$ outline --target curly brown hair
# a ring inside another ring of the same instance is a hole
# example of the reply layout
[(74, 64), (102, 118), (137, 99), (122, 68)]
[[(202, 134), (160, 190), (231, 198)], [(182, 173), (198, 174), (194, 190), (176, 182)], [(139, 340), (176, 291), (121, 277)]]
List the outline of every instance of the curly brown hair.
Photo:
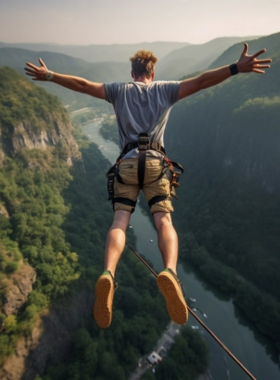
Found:
[(142, 77), (144, 76), (150, 79), (151, 75), (154, 71), (155, 64), (158, 60), (156, 56), (150, 51), (142, 49), (143, 50), (139, 50), (129, 59), (132, 63), (132, 71), (133, 71), (136, 78)]

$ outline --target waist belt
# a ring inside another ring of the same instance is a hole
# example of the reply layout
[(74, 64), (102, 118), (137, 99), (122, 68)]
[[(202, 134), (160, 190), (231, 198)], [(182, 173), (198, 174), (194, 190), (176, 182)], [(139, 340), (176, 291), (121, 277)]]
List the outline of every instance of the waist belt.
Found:
[[(130, 142), (126, 144), (121, 154), (122, 157), (128, 153), (130, 151), (136, 148), (139, 148), (139, 150), (142, 150), (140, 146), (139, 145), (139, 141), (135, 141), (137, 142)], [(166, 154), (164, 147), (159, 143), (157, 142), (149, 142), (146, 149), (143, 150), (155, 150), (160, 152), (164, 154)], [(147, 135), (145, 134), (140, 134), (139, 139), (141, 138), (141, 135)], [(147, 136), (148, 138), (148, 135)]]

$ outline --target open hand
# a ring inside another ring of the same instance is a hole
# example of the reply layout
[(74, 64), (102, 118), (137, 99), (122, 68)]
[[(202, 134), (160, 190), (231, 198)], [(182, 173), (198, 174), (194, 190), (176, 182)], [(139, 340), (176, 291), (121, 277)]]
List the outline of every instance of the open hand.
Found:
[(254, 72), (262, 74), (266, 73), (264, 69), (270, 68), (269, 62), (270, 63), (273, 61), (270, 59), (260, 59), (262, 60), (257, 59), (258, 56), (262, 54), (267, 50), (263, 49), (251, 56), (247, 54), (248, 52), (248, 44), (244, 42), (244, 49), (237, 63), (239, 73)]
[(25, 67), (24, 69), (27, 75), (33, 77), (32, 80), (39, 81), (46, 81), (46, 75), (48, 71), (47, 67), (40, 57), (39, 59), (40, 67), (38, 67), (28, 62), (25, 65), (29, 67)]

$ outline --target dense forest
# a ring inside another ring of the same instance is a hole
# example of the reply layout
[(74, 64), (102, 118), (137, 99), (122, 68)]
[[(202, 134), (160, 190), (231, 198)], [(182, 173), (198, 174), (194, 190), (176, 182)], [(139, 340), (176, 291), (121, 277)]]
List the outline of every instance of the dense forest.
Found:
[[(66, 134), (66, 129), (73, 129), (62, 105), (57, 99), (9, 68), (0, 68), (1, 99), (0, 174), (1, 185), (0, 190), (0, 280), (1, 334), (0, 339), (1, 365), (4, 369), (3, 376), (7, 376), (6, 359), (14, 353), (20, 342), (25, 346), (34, 329), (41, 327), (40, 342), (25, 357), (22, 379), (50, 380), (73, 379), (127, 379), (128, 374), (137, 366), (138, 359), (151, 351), (168, 322), (164, 301), (157, 288), (155, 280), (137, 258), (125, 251), (117, 272), (118, 289), (115, 296), (113, 321), (110, 329), (100, 331), (92, 317), (93, 294), (95, 282), (102, 270), (106, 234), (112, 219), (111, 204), (107, 201), (105, 169), (111, 165), (105, 160), (95, 144), (91, 143), (82, 133), (80, 124), (74, 122), (73, 141)], [(186, 328), (188, 342), (178, 341), (178, 347), (182, 346), (193, 359), (188, 364), (176, 362), (176, 373), (189, 372), (193, 378), (206, 370), (208, 353), (206, 343), (191, 328)], [(26, 301), (14, 312), (7, 312), (6, 306), (9, 301), (9, 290), (26, 272), (28, 267), (36, 271), (36, 279)], [(127, 241), (134, 243), (136, 239), (130, 230)], [(200, 367), (196, 365), (198, 357), (203, 358)], [(44, 121), (49, 120), (49, 125), (45, 126)], [(17, 361), (12, 367), (16, 370)]]

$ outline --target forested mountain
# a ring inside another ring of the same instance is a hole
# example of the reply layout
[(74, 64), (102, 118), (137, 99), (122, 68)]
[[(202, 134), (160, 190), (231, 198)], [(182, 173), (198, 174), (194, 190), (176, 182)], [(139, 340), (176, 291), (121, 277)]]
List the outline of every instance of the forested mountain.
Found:
[[(280, 33), (276, 33), (266, 37), (261, 37), (253, 40), (249, 42), (249, 48), (250, 46), (249, 54), (256, 52), (266, 47), (267, 52), (260, 57), (264, 57), (269, 55), (274, 61), (273, 66), (275, 65), (275, 59), (278, 60), (279, 58), (279, 47)], [(229, 62), (235, 62), (240, 55), (240, 44), (234, 44), (226, 50), (215, 60), (213, 62), (209, 67), (210, 69), (225, 65)], [(274, 66), (274, 70), (276, 70), (276, 68)]]
[[(184, 76), (195, 72), (207, 69), (212, 62), (231, 46), (243, 41), (250, 41), (256, 37), (224, 37), (215, 39), (203, 44), (190, 45), (179, 48), (171, 52), (165, 57), (157, 63), (156, 72), (156, 79), (165, 80), (179, 80)], [(234, 62), (238, 59), (240, 54), (235, 57)]]
[(126, 64), (123, 62), (116, 62), (112, 61), (108, 62), (101, 62), (91, 63), (82, 59), (63, 54), (44, 51), (37, 52), (16, 48), (0, 48), (0, 66), (8, 66), (24, 74), (24, 68), (26, 61), (31, 62), (37, 65), (39, 57), (43, 59), (50, 69), (61, 73), (65, 73), (72, 75), (84, 76), (90, 80), (102, 82), (106, 81), (110, 82), (119, 78), (120, 81), (126, 81), (130, 79), (129, 64), (128, 58)]
[[(93, 292), (96, 280), (103, 268), (103, 253), (107, 230), (110, 225), (112, 216), (111, 205), (107, 202), (105, 172), (109, 165), (100, 152), (82, 133), (79, 125), (72, 126), (63, 106), (57, 99), (10, 68), (0, 68), (0, 332), (0, 379), (19, 380), (53, 380), (100, 379), (125, 380), (137, 364), (139, 357), (150, 351), (162, 332), (168, 321), (163, 299), (159, 293), (154, 280), (139, 260), (125, 251), (117, 272), (119, 285), (114, 302), (114, 318), (110, 329), (100, 330), (92, 318)], [(191, 363), (177, 363), (176, 373), (187, 371), (190, 380), (207, 367), (207, 347), (198, 334), (187, 328), (184, 334), (189, 337), (187, 342), (178, 341), (178, 346), (193, 352)], [(128, 230), (128, 242), (135, 243), (133, 233)]]
[[(50, 70), (71, 75), (80, 76), (92, 81), (101, 82), (111, 82), (115, 80), (124, 81), (129, 81), (131, 77), (130, 74), (130, 65), (128, 59), (126, 63), (120, 62), (114, 62), (92, 63), (76, 58), (69, 56), (63, 54), (43, 51), (37, 52), (16, 48), (10, 48), (0, 48), (0, 66), (7, 66), (12, 68), (23, 74), (26, 61), (39, 66), (38, 57), (42, 58), (45, 63)], [(82, 108), (87, 106), (106, 107), (105, 103), (87, 95), (79, 94), (64, 88), (49, 83), (41, 82), (36, 83), (46, 89), (47, 91), (56, 96), (66, 105), (74, 105), (74, 109)]]
[(154, 42), (150, 43), (146, 42), (131, 44), (92, 45), (65, 45), (41, 43), (12, 43), (14, 44), (0, 42), (0, 48), (4, 47), (19, 48), (38, 52), (45, 51), (59, 53), (82, 59), (91, 62), (127, 62), (130, 56), (136, 51), (142, 49), (152, 50), (156, 54), (159, 59), (162, 59), (172, 51), (179, 48), (190, 45), (188, 42)]
[[(256, 40), (249, 43), (249, 55), (263, 48), (267, 48), (266, 56), (274, 58), (270, 68), (264, 75), (252, 74), (240, 74), (213, 88), (205, 90), (178, 103), (173, 109), (166, 135), (166, 147), (172, 158), (182, 163), (186, 170), (181, 180), (181, 187), (178, 192), (180, 200), (180, 208), (174, 216), (181, 236), (181, 257), (192, 261), (208, 279), (230, 293), (235, 294), (234, 301), (258, 326), (261, 331), (271, 337), (278, 345), (279, 351), (280, 332), (279, 328), (280, 302), (280, 256), (279, 252), (280, 242), (280, 153), (279, 149), (280, 129), (280, 90), (279, 85), (280, 63), (280, 34)], [(215, 67), (232, 62), (241, 44), (232, 47), (215, 62)], [(221, 263), (230, 268), (223, 267)]]

